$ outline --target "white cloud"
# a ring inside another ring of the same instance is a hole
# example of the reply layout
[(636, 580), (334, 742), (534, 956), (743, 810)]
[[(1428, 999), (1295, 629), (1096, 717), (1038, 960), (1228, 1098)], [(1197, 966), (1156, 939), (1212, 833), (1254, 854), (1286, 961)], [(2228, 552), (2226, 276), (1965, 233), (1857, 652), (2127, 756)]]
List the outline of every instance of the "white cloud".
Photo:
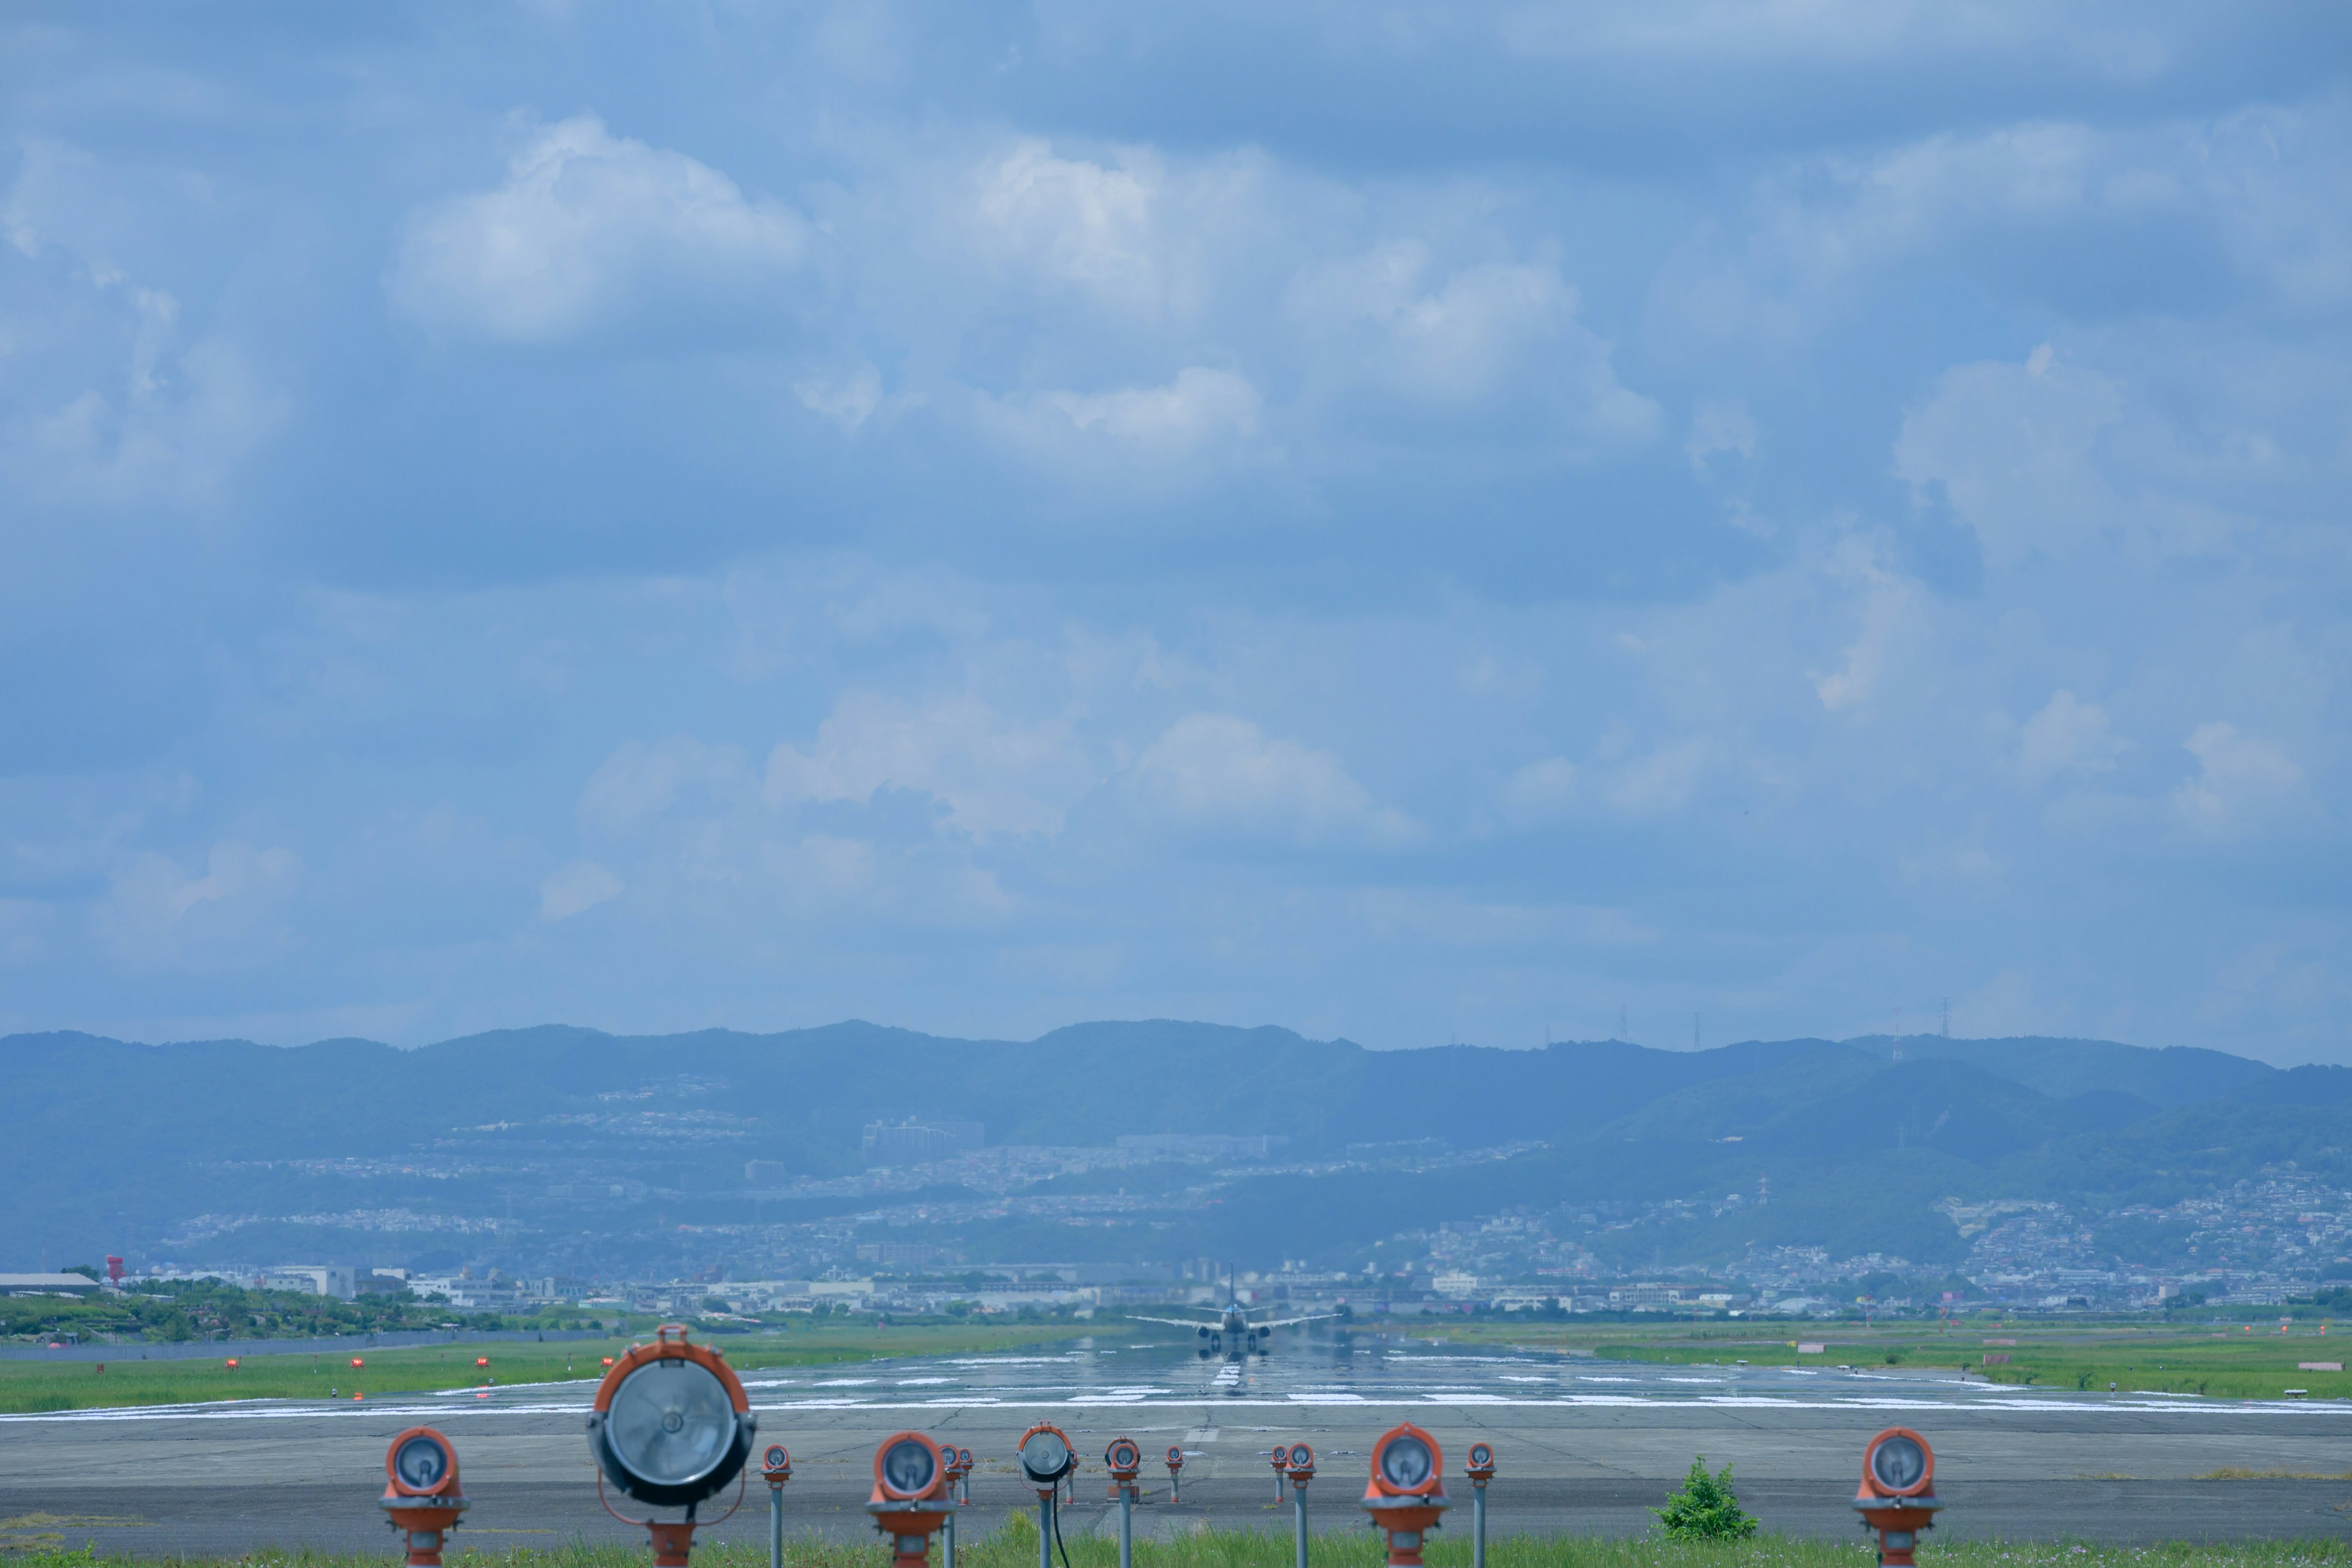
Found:
[(604, 867), (592, 860), (581, 860), (566, 865), (545, 878), (541, 888), (541, 921), (551, 923), (566, 920), (619, 897), (626, 889), (619, 878)]
[(2043, 344), (2021, 363), (1986, 362), (1958, 366), (1942, 374), (1927, 402), (1906, 417), (1895, 451), (1895, 472), (1923, 493), (1940, 485), (1958, 518), (1975, 532), (1990, 567), (2009, 571), (2038, 556), (2058, 559), (2122, 545), (2142, 555), (2196, 554), (2223, 549), (2243, 525), (2239, 518), (2199, 495), (2206, 487), (2179, 452), (2211, 442), (2210, 430), (2190, 436), (2147, 405), (2147, 392), (2078, 364)]
[(1433, 278), (1429, 247), (1418, 239), (1387, 244), (1352, 260), (1304, 268), (1290, 289), (1290, 308), (1312, 342), (1310, 376), (1333, 395), (1366, 388), (1428, 414), (1504, 415), (1514, 428), (1532, 416), (1558, 441), (1606, 445), (1643, 441), (1654, 436), (1662, 420), (1659, 405), (1618, 383), (1609, 345), (1578, 322), (1578, 293), (1551, 264), (1481, 262)]
[(213, 330), (186, 342), (181, 300), (169, 290), (141, 281), (116, 260), (115, 247), (141, 245), (142, 204), (128, 200), (110, 170), (78, 149), (36, 139), (25, 142), (21, 170), (0, 209), (0, 226), (13, 247), (29, 259), (60, 252), (79, 263), (67, 277), (52, 277), (37, 309), (47, 323), (36, 358), (0, 312), (0, 362), (10, 373), (0, 385), (8, 405), (0, 418), (0, 471), (21, 497), (122, 506), (148, 501), (193, 506), (213, 500), (234, 472), (289, 421), (290, 405), (231, 334)]
[(1579, 769), (1567, 758), (1550, 757), (1528, 763), (1514, 771), (1498, 791), (1497, 801), (1506, 820), (1515, 826), (1526, 826), (1554, 819), (1567, 813), (1576, 804), (1579, 789)]
[(667, 813), (689, 791), (720, 802), (750, 798), (753, 783), (748, 760), (737, 747), (709, 745), (689, 736), (676, 736), (648, 745), (635, 741), (625, 742), (602, 763), (583, 789), (577, 813), (583, 831), (607, 837), (626, 833)]
[(1002, 253), (1024, 258), (1045, 274), (1128, 309), (1149, 309), (1160, 302), (1163, 290), (1162, 241), (1154, 224), (1166, 173), (1154, 156), (1139, 152), (1129, 153), (1125, 167), (1058, 156), (1045, 141), (1027, 138), (976, 172), (975, 205), (981, 229)]
[(881, 789), (926, 793), (945, 805), (948, 826), (971, 837), (1057, 833), (1067, 807), (1095, 784), (1095, 773), (1066, 721), (1057, 719), (1025, 724), (1005, 723), (987, 704), (970, 695), (911, 705), (867, 691), (843, 695), (806, 751), (779, 743), (768, 759), (764, 795), (772, 805), (795, 801), (866, 803)]
[(1832, 571), (1861, 592), (1861, 626), (1844, 651), (1841, 668), (1815, 678), (1814, 688), (1823, 708), (1833, 711), (1864, 703), (1875, 693), (1886, 667), (1913, 616), (1916, 585), (1884, 561), (1881, 542), (1860, 536), (1847, 536), (1832, 554)]
[(1260, 398), (1247, 380), (1229, 372), (1192, 365), (1163, 385), (1118, 388), (1101, 393), (1055, 391), (1006, 400), (979, 397), (972, 404), (979, 426), (1000, 442), (1039, 466), (1074, 479), (1163, 479), (1171, 468), (1188, 467), (1198, 472), (1232, 463), (1249, 454), (1260, 420)]
[(299, 858), (285, 847), (259, 847), (240, 840), (224, 840), (209, 848), (203, 872), (192, 875), (169, 857), (151, 852), (132, 857), (112, 875), (108, 894), (94, 911), (98, 932), (121, 963), (137, 969), (180, 967), (223, 968), (258, 963), (281, 953), (291, 939), (283, 919), (302, 881)]
[(1336, 756), (1294, 741), (1267, 737), (1256, 725), (1228, 714), (1201, 712), (1178, 720), (1137, 759), (1129, 777), (1134, 790), (1154, 809), (1174, 821), (1305, 843), (1395, 847), (1419, 838), (1421, 828), (1402, 812), (1379, 805)]
[(2256, 830), (2304, 805), (2304, 773), (2285, 753), (2268, 742), (2242, 733), (2231, 724), (2218, 721), (2199, 725), (2183, 744), (2200, 764), (2198, 774), (2181, 784), (2173, 795), (2177, 810), (2197, 830), (2217, 836), (2232, 836)]
[(2097, 705), (2080, 700), (2072, 691), (2061, 689), (2021, 727), (2018, 740), (2017, 768), (2027, 783), (2037, 785), (2062, 775), (2087, 776), (2111, 770), (2125, 749), (2125, 742), (2112, 732), (2107, 713)]
[(583, 114), (538, 132), (510, 161), (507, 181), (497, 189), (455, 197), (414, 215), (386, 281), (393, 301), (402, 311), (438, 330), (509, 342), (550, 342), (574, 335), (625, 310), (663, 294), (743, 302), (766, 298), (803, 258), (809, 230), (801, 217), (772, 201), (749, 199), (730, 177), (688, 156), (611, 135), (598, 117)]

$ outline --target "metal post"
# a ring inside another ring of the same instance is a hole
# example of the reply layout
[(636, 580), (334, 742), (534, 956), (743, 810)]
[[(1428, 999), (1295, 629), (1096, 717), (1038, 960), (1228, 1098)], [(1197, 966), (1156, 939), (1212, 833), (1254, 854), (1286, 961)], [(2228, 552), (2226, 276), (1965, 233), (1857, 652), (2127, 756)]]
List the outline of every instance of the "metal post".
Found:
[(1058, 1493), (1058, 1482), (1052, 1492), (1039, 1492), (1039, 1530), (1041, 1544), (1040, 1568), (1053, 1568), (1053, 1515), (1055, 1500)]
[(1296, 1553), (1297, 1568), (1307, 1568), (1308, 1533), (1306, 1489), (1303, 1485), (1294, 1488), (1296, 1531)]
[(771, 1486), (770, 1529), (771, 1568), (782, 1568), (783, 1552), (784, 1518), (781, 1486)]
[(1486, 1488), (1481, 1481), (1474, 1486), (1474, 1540), (1473, 1568), (1486, 1568)]
[(956, 1515), (950, 1511), (946, 1514), (942, 1527), (942, 1568), (955, 1568), (956, 1557)]
[(1133, 1568), (1131, 1515), (1135, 1489), (1129, 1485), (1123, 1484), (1119, 1486), (1120, 1514), (1119, 1535), (1119, 1568)]

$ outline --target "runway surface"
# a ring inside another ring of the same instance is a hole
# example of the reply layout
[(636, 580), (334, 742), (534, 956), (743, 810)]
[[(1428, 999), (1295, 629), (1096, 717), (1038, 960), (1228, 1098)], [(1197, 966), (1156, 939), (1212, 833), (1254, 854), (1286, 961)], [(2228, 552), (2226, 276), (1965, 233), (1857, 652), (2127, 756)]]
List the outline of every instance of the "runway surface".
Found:
[[(1936, 1373), (1825, 1368), (1644, 1367), (1546, 1353), (1459, 1350), (1385, 1335), (1286, 1335), (1271, 1357), (1202, 1361), (1188, 1343), (1075, 1343), (1022, 1354), (929, 1358), (744, 1375), (765, 1441), (787, 1443), (796, 1468), (784, 1500), (791, 1531), (864, 1536), (873, 1447), (887, 1433), (913, 1427), (973, 1449), (979, 1460), (960, 1528), (968, 1540), (1035, 1502), (1011, 1463), (1017, 1436), (1036, 1419), (1061, 1425), (1087, 1460), (1063, 1531), (1116, 1531), (1098, 1456), (1112, 1436), (1132, 1436), (1154, 1459), (1172, 1443), (1187, 1452), (1179, 1500), (1155, 1461), (1138, 1531), (1153, 1536), (1206, 1526), (1288, 1530), (1265, 1455), (1275, 1444), (1306, 1439), (1318, 1454), (1309, 1510), (1316, 1529), (1364, 1529), (1359, 1498), (1373, 1438), (1404, 1418), (1433, 1430), (1454, 1476), (1472, 1440), (1491, 1442), (1499, 1465), (1489, 1531), (1635, 1534), (1696, 1455), (1733, 1467), (1740, 1499), (1773, 1531), (1860, 1538), (1850, 1505), (1866, 1437), (1891, 1424), (1922, 1430), (1936, 1447), (1944, 1538), (2074, 1538), (2116, 1542), (2347, 1535), (2352, 1518), (2352, 1405), (2241, 1402), (2006, 1388)], [(384, 1443), (406, 1426), (432, 1423), (452, 1436), (473, 1507), (455, 1544), (484, 1547), (632, 1538), (600, 1509), (583, 1431), (592, 1383), (372, 1397), (360, 1405), (273, 1401), (0, 1418), (0, 1548), (45, 1539), (145, 1555), (245, 1552), (270, 1545), (388, 1551), (391, 1538), (377, 1507)], [(716, 1531), (720, 1539), (763, 1539), (767, 1499), (755, 1478), (740, 1512)], [(2332, 1479), (2200, 1479), (2223, 1468)], [(1454, 1525), (1466, 1528), (1468, 1488), (1457, 1481)]]

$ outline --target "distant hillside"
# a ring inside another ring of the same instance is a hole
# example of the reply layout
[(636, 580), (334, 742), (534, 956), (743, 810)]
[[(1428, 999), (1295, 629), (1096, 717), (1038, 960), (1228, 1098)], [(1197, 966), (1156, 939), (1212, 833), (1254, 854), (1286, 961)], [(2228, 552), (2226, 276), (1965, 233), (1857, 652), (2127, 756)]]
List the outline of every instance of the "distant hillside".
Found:
[(2051, 1038), (1787, 1040), (1676, 1053), (1605, 1040), (1524, 1051), (1461, 1047), (1383, 1052), (1283, 1031), (1156, 1021), (1076, 1025), (1028, 1042), (946, 1039), (857, 1022), (761, 1037), (724, 1031), (634, 1038), (558, 1026), (485, 1034), (407, 1051), (351, 1039), (286, 1050), (231, 1040), (150, 1047), (69, 1033), (0, 1038), (12, 1135), (1, 1142), (0, 1267), (47, 1250), (53, 1264), (127, 1247), (153, 1250), (199, 1215), (341, 1214), (362, 1207), (533, 1215), (578, 1191), (634, 1181), (631, 1225), (750, 1216), (741, 1171), (755, 1157), (814, 1176), (856, 1170), (861, 1125), (877, 1118), (946, 1113), (983, 1121), (990, 1143), (1107, 1144), (1129, 1132), (1283, 1133), (1298, 1159), (1338, 1156), (1350, 1146), (1433, 1140), (1460, 1151), (1539, 1141), (1549, 1147), (1507, 1161), (1420, 1173), (1269, 1175), (1239, 1184), (1221, 1213), (1178, 1215), (1153, 1244), (1168, 1249), (1318, 1257), (1403, 1227), (1531, 1205), (1684, 1197), (1770, 1186), (1776, 1201), (1705, 1243), (1728, 1250), (1758, 1241), (1902, 1251), (1923, 1261), (1958, 1254), (1956, 1232), (1933, 1206), (1947, 1196), (2084, 1196), (2104, 1205), (2166, 1200), (2287, 1160), (2335, 1182), (2352, 1178), (2343, 1131), (2352, 1069), (2280, 1069), (2214, 1052)]

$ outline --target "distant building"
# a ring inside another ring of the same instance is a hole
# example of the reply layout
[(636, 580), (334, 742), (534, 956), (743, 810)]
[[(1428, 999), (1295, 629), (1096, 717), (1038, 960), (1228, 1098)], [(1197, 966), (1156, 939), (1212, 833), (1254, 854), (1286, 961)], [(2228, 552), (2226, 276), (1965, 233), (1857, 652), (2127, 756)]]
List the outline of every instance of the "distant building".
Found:
[(346, 1300), (353, 1300), (357, 1292), (354, 1268), (346, 1266), (285, 1264), (266, 1268), (256, 1280), (259, 1289), (299, 1292)]
[(1116, 1142), (1121, 1150), (1157, 1154), (1171, 1158), (1267, 1158), (1290, 1141), (1283, 1135), (1166, 1134), (1120, 1135)]
[(950, 1119), (919, 1120), (911, 1117), (899, 1123), (878, 1121), (865, 1125), (861, 1149), (867, 1166), (898, 1166), (927, 1163), (982, 1147), (984, 1128), (981, 1122)]
[(754, 1159), (747, 1162), (745, 1168), (745, 1179), (748, 1184), (756, 1188), (772, 1188), (784, 1185), (792, 1179), (793, 1172), (787, 1162), (774, 1160)]
[(944, 1249), (929, 1244), (881, 1241), (857, 1244), (855, 1254), (858, 1260), (874, 1262), (887, 1267), (906, 1267), (918, 1268), (951, 1260)]
[(95, 1295), (100, 1289), (100, 1282), (79, 1273), (0, 1273), (0, 1295), (36, 1294)]

